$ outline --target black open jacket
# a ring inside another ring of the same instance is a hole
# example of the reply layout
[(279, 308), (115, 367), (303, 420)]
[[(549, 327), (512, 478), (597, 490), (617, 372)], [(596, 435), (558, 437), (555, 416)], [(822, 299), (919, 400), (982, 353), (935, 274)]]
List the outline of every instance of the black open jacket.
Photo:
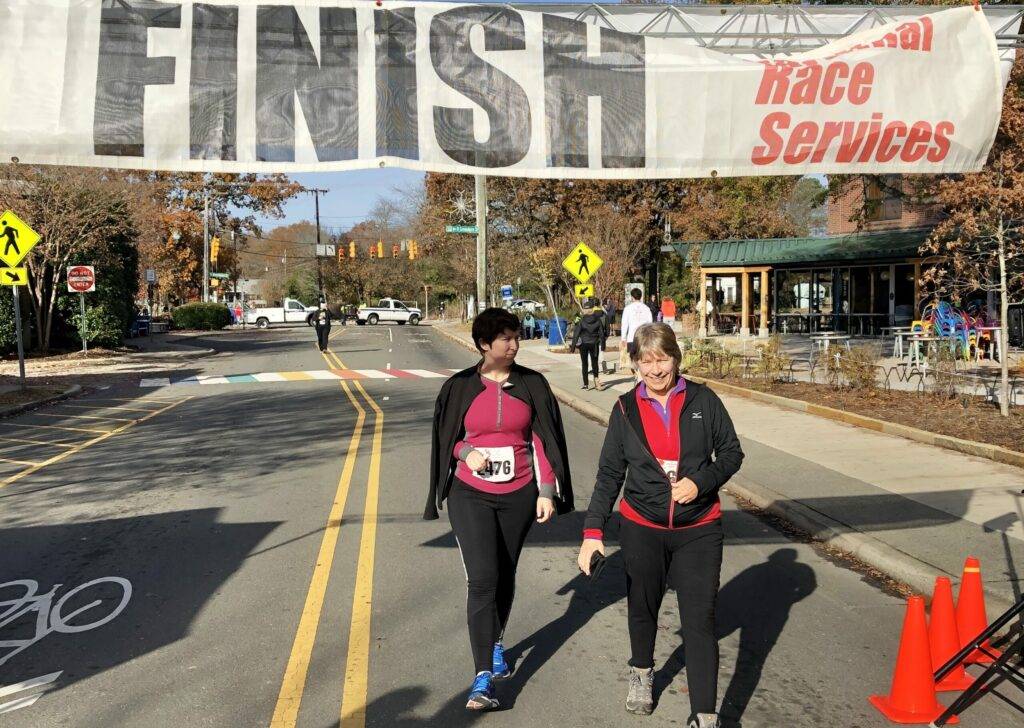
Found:
[[(454, 452), (455, 443), (465, 436), (464, 419), (473, 401), (485, 389), (480, 377), (480, 363), (454, 375), (443, 384), (435, 404), (431, 452), (429, 494), (423, 518), (436, 520), (451, 487), (457, 462)], [(539, 438), (556, 477), (555, 506), (557, 514), (569, 513), (574, 508), (568, 459), (564, 431), (558, 404), (543, 374), (513, 363), (505, 392), (530, 406), (532, 413), (531, 429)]]
[(707, 386), (687, 380), (685, 402), (679, 419), (680, 453), (677, 478), (688, 477), (697, 485), (698, 495), (694, 501), (681, 505), (671, 500), (671, 483), (652, 451), (645, 436), (635, 389), (620, 397), (613, 408), (600, 457), (595, 488), (584, 523), (584, 529), (604, 529), (621, 490), (631, 506), (648, 521), (672, 528), (679, 528), (694, 523), (704, 516), (714, 504), (719, 490), (740, 468), (744, 456), (730, 417), (718, 396)]

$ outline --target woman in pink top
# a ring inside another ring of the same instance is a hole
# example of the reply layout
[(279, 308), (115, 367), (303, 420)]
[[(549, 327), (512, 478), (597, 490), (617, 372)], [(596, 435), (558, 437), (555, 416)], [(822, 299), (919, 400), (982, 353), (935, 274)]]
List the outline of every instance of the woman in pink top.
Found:
[(453, 376), (442, 387), (435, 408), (432, 449), (430, 495), (424, 517), (434, 519), (447, 499), (449, 517), (462, 557), (468, 583), (467, 620), (476, 673), (467, 700), (467, 709), (492, 709), (498, 706), (492, 681), (512, 674), (505, 660), (502, 639), (514, 597), (516, 568), (522, 547), (534, 520), (543, 524), (556, 513), (571, 512), (573, 505), (564, 433), (558, 406), (543, 375), (514, 363), (519, 347), (519, 319), (504, 309), (487, 309), (474, 320), (472, 336), (483, 358), (477, 365)]

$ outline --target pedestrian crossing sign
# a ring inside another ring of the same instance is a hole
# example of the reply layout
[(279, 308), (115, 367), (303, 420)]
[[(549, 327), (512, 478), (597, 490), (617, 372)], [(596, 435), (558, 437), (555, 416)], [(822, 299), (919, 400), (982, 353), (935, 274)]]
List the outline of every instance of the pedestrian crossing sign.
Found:
[(593, 283), (581, 283), (574, 286), (575, 295), (578, 299), (582, 300), (593, 297), (595, 294), (595, 288)]
[[(0, 245), (2, 249), (0, 253), (0, 260), (9, 268), (13, 268), (18, 265), (41, 238), (36, 232), (11, 211), (7, 209), (0, 218)], [(16, 285), (7, 282), (6, 276), (4, 280), (4, 285)]]
[(594, 274), (603, 264), (603, 260), (590, 248), (581, 241), (563, 261), (562, 266), (582, 284), (587, 283)]
[(7, 286), (23, 286), (28, 285), (27, 269), (24, 267), (2, 267), (0, 270), (0, 284)]

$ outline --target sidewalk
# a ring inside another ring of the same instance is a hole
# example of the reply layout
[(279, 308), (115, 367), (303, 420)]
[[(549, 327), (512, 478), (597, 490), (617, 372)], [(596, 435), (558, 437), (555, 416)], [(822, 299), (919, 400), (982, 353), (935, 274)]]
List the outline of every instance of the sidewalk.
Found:
[[(743, 442), (746, 458), (742, 469), (727, 490), (792, 522), (797, 528), (853, 554), (870, 565), (930, 596), (935, 576), (944, 574), (959, 580), (966, 555), (980, 558), (991, 618), (1010, 606), (1024, 586), (1024, 470), (920, 443), (733, 396), (721, 395)], [(630, 375), (608, 375), (606, 391), (582, 390), (579, 356), (550, 353), (540, 341), (523, 342), (518, 362), (543, 370), (560, 401), (589, 417), (605, 423), (616, 398), (633, 387)], [(455, 326), (437, 326), (438, 330), (471, 346), (468, 330)], [(618, 352), (606, 352), (601, 357), (614, 361)]]

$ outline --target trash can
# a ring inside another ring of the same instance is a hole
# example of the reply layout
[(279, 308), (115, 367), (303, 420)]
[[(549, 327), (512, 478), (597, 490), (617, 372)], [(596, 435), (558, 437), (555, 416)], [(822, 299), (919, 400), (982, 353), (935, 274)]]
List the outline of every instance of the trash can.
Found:
[(559, 345), (565, 343), (566, 339), (567, 325), (567, 320), (562, 317), (555, 317), (548, 320), (548, 345)]

